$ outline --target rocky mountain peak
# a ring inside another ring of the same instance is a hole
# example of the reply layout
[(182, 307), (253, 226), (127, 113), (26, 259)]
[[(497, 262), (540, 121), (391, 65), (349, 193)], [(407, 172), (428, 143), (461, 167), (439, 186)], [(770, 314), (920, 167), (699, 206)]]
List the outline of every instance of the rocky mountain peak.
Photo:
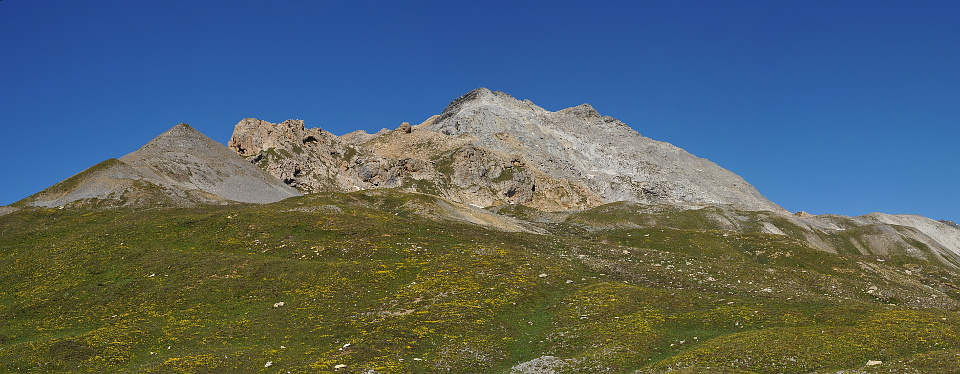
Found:
[(167, 186), (173, 190), (202, 191), (232, 201), (261, 203), (275, 201), (300, 194), (295, 190), (289, 188), (257, 168), (252, 166), (232, 151), (186, 124), (180, 123), (136, 151), (122, 157), (120, 161), (133, 167), (147, 179), (161, 186)]
[[(440, 115), (433, 123), (441, 123), (453, 117), (461, 116), (465, 113), (485, 113), (489, 116), (494, 117), (508, 115), (512, 113), (541, 112), (545, 111), (528, 100), (521, 101), (506, 93), (499, 91), (492, 91), (486, 88), (479, 88), (471, 91), (454, 100), (442, 111)], [(474, 133), (485, 132), (481, 129), (455, 126), (454, 127), (440, 129), (440, 132), (451, 135), (457, 135), (461, 133)], [(507, 126), (517, 122), (515, 118), (504, 118), (496, 125)], [(490, 125), (490, 123), (467, 123), (463, 125)]]
[(189, 125), (184, 123), (180, 123), (159, 135), (130, 155), (149, 154), (155, 152), (165, 152), (177, 150), (203, 150), (212, 146), (221, 144), (214, 141)]
[[(491, 101), (496, 99), (496, 95), (489, 89), (481, 87), (470, 91), (453, 100), (441, 113), (441, 115), (458, 111), (463, 107), (467, 105)], [(505, 95), (505, 93), (500, 93)]]
[(185, 123), (180, 123), (158, 136), (158, 138), (166, 137), (170, 136), (181, 137), (187, 136), (188, 137), (193, 137), (202, 136), (204, 135), (191, 126)]

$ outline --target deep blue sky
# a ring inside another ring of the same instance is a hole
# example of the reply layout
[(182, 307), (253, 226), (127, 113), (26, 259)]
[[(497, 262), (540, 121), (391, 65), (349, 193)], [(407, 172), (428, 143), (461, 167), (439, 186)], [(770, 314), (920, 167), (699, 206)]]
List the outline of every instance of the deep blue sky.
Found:
[(9, 204), (110, 157), (123, 156), (179, 122), (187, 123), (225, 144), (239, 119), (253, 117), (275, 122), (296, 118), (339, 135), (358, 129), (393, 128), (405, 120), (415, 124), (442, 110), (451, 100), (478, 86), (504, 91), (553, 111), (588, 102), (603, 114), (620, 119), (647, 137), (675, 144), (737, 173), (787, 210), (856, 215), (877, 211), (960, 220), (960, 146), (960, 1), (549, 1), (420, 2), (378, 1), (198, 1), (0, 0), (0, 145), (0, 204)]

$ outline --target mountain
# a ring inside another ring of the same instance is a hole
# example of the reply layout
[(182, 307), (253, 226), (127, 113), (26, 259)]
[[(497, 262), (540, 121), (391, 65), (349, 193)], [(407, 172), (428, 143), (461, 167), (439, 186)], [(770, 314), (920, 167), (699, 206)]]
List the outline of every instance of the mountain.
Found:
[[(125, 206), (140, 207), (273, 202), (303, 193), (348, 192), (372, 189), (397, 189), (437, 196), (446, 208), (434, 210), (436, 214), (511, 231), (544, 232), (544, 225), (579, 219), (586, 228), (643, 227), (701, 228), (786, 235), (826, 252), (924, 259), (960, 268), (960, 230), (946, 222), (918, 216), (875, 213), (859, 217), (791, 214), (762, 196), (754, 187), (732, 172), (667, 143), (646, 138), (616, 119), (598, 114), (588, 103), (554, 113), (501, 92), (478, 88), (454, 100), (440, 112), (418, 125), (402, 124), (396, 129), (370, 134), (360, 131), (338, 136), (318, 128), (307, 128), (302, 120), (290, 120), (277, 124), (250, 118), (238, 122), (226, 148), (187, 125), (181, 123), (125, 157), (107, 160), (13, 205), (18, 206)], [(537, 223), (497, 213), (514, 204), (534, 209)], [(605, 222), (584, 219), (599, 211), (604, 212)], [(699, 217), (690, 223), (673, 219), (677, 215)]]
[(221, 204), (230, 202), (269, 203), (300, 194), (247, 162), (223, 146), (186, 124), (179, 124), (160, 135), (137, 150), (118, 159), (109, 159), (42, 191), (14, 204), (20, 206), (58, 207), (68, 205), (133, 206), (178, 206), (202, 204)]
[(167, 372), (498, 373), (956, 373), (960, 363), (960, 230), (952, 222), (911, 215), (870, 214), (857, 217), (786, 212), (733, 173), (669, 144), (652, 140), (585, 104), (553, 113), (500, 92), (477, 88), (420, 124), (337, 136), (294, 119), (277, 124), (250, 118), (239, 121), (226, 147), (181, 123), (131, 154), (102, 162), (0, 212), (0, 372)]
[[(788, 235), (824, 251), (870, 255), (920, 257), (960, 267), (960, 231), (926, 217), (873, 214), (860, 217), (795, 215), (774, 204), (736, 174), (670, 144), (646, 138), (613, 117), (603, 116), (587, 104), (552, 112), (502, 92), (479, 88), (452, 101), (442, 112), (413, 127), (406, 123), (393, 130), (384, 129), (373, 135), (361, 131), (338, 136), (318, 128), (306, 128), (302, 120), (289, 120), (279, 124), (247, 118), (236, 125), (228, 147), (274, 176), (305, 192), (346, 192), (370, 189), (393, 188), (434, 195), (464, 205), (492, 208), (506, 204), (519, 204), (543, 211), (566, 212), (595, 209), (613, 209), (630, 218), (616, 224), (627, 227), (646, 227), (663, 220), (663, 212), (699, 210), (702, 228)], [(695, 225), (680, 225), (675, 228), (690, 229)]]
[(373, 188), (398, 188), (437, 195), (460, 203), (487, 206), (515, 203), (546, 210), (586, 209), (617, 201), (628, 201), (696, 207), (710, 205), (727, 205), (744, 210), (784, 211), (739, 176), (705, 159), (699, 158), (675, 146), (644, 137), (618, 120), (600, 115), (587, 104), (555, 112), (546, 111), (528, 100), (520, 101), (505, 93), (479, 88), (455, 100), (439, 114), (416, 126), (405, 124), (393, 131), (386, 130), (373, 135), (360, 132), (339, 137), (319, 129), (305, 129), (302, 120), (276, 124), (254, 119), (246, 119), (237, 124), (228, 146), (282, 180), (304, 191), (350, 191)]

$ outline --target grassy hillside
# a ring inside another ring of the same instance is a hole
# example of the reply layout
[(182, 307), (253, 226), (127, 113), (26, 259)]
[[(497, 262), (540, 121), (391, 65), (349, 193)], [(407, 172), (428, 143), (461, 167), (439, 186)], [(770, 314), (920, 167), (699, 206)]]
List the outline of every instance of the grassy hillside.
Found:
[[(624, 227), (586, 230), (581, 222), (543, 224), (549, 234), (509, 233), (422, 213), (422, 194), (360, 192), (349, 194), (316, 194), (270, 204), (151, 210), (25, 209), (0, 218), (0, 372), (83, 372), (212, 373), (235, 372), (303, 373), (534, 372), (650, 372), (714, 373), (769, 372), (796, 373), (859, 370), (870, 372), (957, 372), (960, 365), (960, 282), (955, 271), (923, 261), (893, 263), (879, 258), (824, 253), (786, 236), (699, 229)], [(602, 221), (602, 211), (589, 218)], [(884, 363), (866, 367), (870, 359)]]

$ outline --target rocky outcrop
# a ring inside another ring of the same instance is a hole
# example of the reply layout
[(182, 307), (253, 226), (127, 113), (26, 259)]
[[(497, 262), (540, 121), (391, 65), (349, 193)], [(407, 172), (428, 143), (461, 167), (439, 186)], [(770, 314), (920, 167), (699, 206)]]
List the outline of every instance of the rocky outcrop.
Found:
[(300, 194), (246, 161), (235, 153), (185, 124), (179, 124), (160, 135), (139, 149), (119, 159), (109, 159), (17, 203), (19, 205), (53, 207), (81, 204), (85, 205), (128, 206), (181, 206), (199, 204), (220, 204), (234, 202), (269, 203)]
[[(379, 155), (373, 150), (353, 144), (318, 128), (306, 128), (302, 120), (290, 120), (277, 124), (249, 118), (243, 120), (235, 126), (234, 134), (228, 143), (228, 147), (288, 185), (304, 192), (314, 192), (327, 191), (346, 192), (372, 188), (399, 188), (403, 177), (415, 177), (426, 168), (424, 160), (387, 158)], [(356, 133), (354, 137), (363, 138), (363, 133)]]

